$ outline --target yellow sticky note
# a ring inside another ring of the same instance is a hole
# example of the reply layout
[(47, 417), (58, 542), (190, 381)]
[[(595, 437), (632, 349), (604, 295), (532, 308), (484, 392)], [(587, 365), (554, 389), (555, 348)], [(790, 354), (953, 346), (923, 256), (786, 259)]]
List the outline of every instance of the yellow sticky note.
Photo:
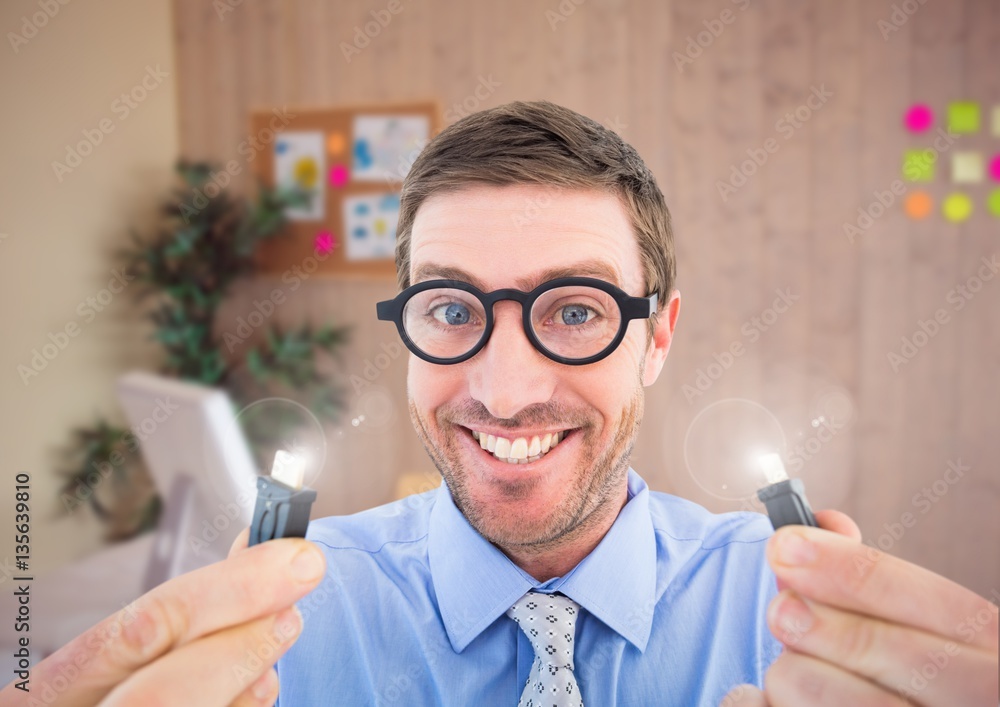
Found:
[(1000, 137), (1000, 105), (998, 105), (993, 107), (992, 112), (992, 125), (991, 132), (994, 137)]
[(972, 201), (968, 195), (960, 193), (952, 193), (944, 201), (942, 206), (944, 218), (953, 223), (961, 223), (968, 219), (971, 215), (973, 206)]

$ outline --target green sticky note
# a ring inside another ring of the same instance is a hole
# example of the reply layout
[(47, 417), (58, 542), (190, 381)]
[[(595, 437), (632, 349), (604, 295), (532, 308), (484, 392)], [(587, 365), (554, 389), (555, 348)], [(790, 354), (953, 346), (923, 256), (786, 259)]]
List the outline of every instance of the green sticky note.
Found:
[(948, 131), (957, 134), (967, 134), (980, 132), (980, 107), (978, 103), (967, 101), (962, 102), (953, 102), (948, 105)]
[(907, 181), (916, 182), (928, 182), (934, 180), (934, 167), (937, 157), (935, 151), (930, 149), (922, 150), (907, 150), (904, 154), (902, 169), (903, 178)]
[(990, 195), (988, 199), (988, 209), (996, 217), (1000, 218), (1000, 189), (995, 189)]

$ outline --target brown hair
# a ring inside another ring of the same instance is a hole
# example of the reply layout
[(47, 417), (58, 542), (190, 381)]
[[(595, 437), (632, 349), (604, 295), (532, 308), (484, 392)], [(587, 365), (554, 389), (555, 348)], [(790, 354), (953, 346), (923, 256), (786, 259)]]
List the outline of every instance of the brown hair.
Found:
[[(420, 205), (434, 193), (457, 191), (474, 183), (498, 185), (539, 184), (565, 188), (588, 188), (604, 190), (619, 195), (637, 238), (646, 288), (644, 294), (658, 293), (658, 311), (666, 305), (677, 275), (670, 215), (655, 178), (634, 149), (614, 132), (576, 112), (547, 101), (523, 102), (517, 101), (472, 114), (447, 127), (427, 144), (414, 162), (402, 186), (395, 255), (398, 283), (401, 290), (410, 285), (410, 246), (413, 223)], [(652, 336), (655, 320), (651, 319), (647, 342)]]

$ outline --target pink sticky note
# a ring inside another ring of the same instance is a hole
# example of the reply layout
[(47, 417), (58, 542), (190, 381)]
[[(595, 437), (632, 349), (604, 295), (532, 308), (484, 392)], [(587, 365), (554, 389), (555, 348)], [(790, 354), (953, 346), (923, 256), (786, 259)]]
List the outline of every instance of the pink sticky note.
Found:
[(329, 173), (329, 180), (331, 185), (339, 188), (344, 186), (348, 182), (349, 174), (347, 167), (342, 164), (336, 164), (331, 169)]
[(314, 248), (317, 253), (326, 254), (332, 251), (336, 245), (335, 237), (328, 231), (322, 231), (315, 236), (314, 243)]
[(907, 129), (911, 132), (923, 132), (930, 128), (933, 122), (934, 116), (932, 109), (928, 106), (924, 104), (915, 104), (910, 107), (905, 116), (904, 121)]
[(991, 160), (989, 166), (989, 173), (991, 177), (994, 181), (1000, 182), (1000, 154), (996, 154)]

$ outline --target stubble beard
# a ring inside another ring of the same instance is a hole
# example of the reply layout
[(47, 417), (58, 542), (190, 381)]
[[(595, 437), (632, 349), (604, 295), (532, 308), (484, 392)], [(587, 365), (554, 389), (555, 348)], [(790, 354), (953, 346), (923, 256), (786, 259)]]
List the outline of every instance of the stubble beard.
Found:
[(602, 523), (610, 512), (616, 517), (620, 509), (619, 502), (644, 410), (644, 389), (639, 385), (623, 410), (615, 434), (602, 451), (597, 448), (598, 440), (593, 439), (595, 431), (592, 425), (583, 426), (576, 434), (581, 434), (581, 459), (595, 460), (584, 471), (573, 476), (574, 485), (551, 512), (536, 521), (513, 516), (509, 511), (498, 511), (476, 497), (468, 482), (475, 474), (461, 464), (463, 452), (456, 434), (469, 434), (447, 421), (442, 425), (439, 408), (437, 430), (451, 430), (443, 445), (433, 439), (413, 401), (409, 399), (409, 410), (412, 423), (425, 449), (446, 482), (456, 505), (474, 529), (490, 542), (502, 548), (516, 548), (520, 551), (547, 551), (571, 542), (595, 524)]

